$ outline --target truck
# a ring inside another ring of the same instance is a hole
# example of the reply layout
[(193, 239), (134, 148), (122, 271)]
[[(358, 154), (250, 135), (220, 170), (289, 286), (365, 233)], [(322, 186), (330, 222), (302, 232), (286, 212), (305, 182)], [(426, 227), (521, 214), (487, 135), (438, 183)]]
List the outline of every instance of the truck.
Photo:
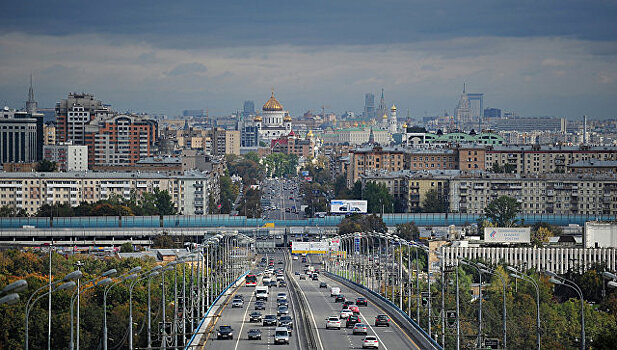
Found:
[(267, 301), (268, 300), (269, 288), (268, 286), (257, 286), (255, 290), (255, 294), (256, 300), (263, 300)]

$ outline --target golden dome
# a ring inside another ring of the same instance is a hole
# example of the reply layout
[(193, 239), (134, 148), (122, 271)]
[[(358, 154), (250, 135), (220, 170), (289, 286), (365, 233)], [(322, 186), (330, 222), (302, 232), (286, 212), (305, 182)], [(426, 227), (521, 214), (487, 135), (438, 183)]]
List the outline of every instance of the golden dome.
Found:
[(389, 118), (388, 117), (387, 114), (384, 114), (382, 118), (385, 120)]
[(258, 115), (254, 117), (254, 121), (256, 122), (260, 122), (262, 121), (262, 117)]
[(396, 111), (397, 109), (395, 105), (392, 105), (391, 110), (392, 111)]
[(313, 130), (309, 130), (308, 134), (307, 132), (307, 137), (313, 137), (314, 135), (312, 131)]
[(292, 118), (288, 115), (287, 115), (283, 118), (284, 122), (291, 122), (292, 120)]
[(407, 124), (405, 122), (402, 126), (402, 128), (406, 129), (407, 128)]
[(264, 111), (281, 111), (283, 110), (283, 106), (278, 102), (274, 96), (273, 90), (270, 98), (264, 105), (262, 109)]

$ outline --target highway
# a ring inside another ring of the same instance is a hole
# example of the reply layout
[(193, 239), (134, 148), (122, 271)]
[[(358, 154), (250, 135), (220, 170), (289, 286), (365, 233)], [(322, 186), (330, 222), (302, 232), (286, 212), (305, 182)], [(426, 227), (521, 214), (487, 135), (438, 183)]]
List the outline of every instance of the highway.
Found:
[[(303, 273), (305, 266), (300, 259), (293, 261), (291, 268), (293, 277), (299, 284), (302, 293), (306, 298), (310, 307), (309, 318), (313, 329), (317, 329), (317, 345), (319, 350), (338, 349), (361, 349), (364, 336), (360, 335), (352, 335), (352, 328), (346, 329), (343, 321), (341, 330), (331, 329), (325, 330), (325, 320), (328, 316), (339, 315), (342, 308), (340, 303), (335, 303), (334, 298), (330, 297), (330, 287), (337, 286), (348, 299), (355, 300), (359, 295), (338, 283), (320, 274), (319, 281), (307, 279), (301, 281), (295, 272)], [(237, 294), (243, 294), (245, 299), (245, 307), (232, 309), (230, 305), (226, 306), (215, 328), (223, 324), (231, 325), (234, 330), (234, 340), (217, 340), (213, 331), (206, 344), (206, 349), (264, 349), (277, 348), (273, 343), (274, 327), (264, 327), (257, 323), (248, 323), (248, 314), (253, 311), (255, 301), (252, 288), (242, 286), (238, 289)], [(360, 317), (368, 326), (368, 334), (377, 336), (380, 341), (380, 349), (392, 350), (401, 349), (421, 349), (392, 321), (390, 327), (375, 327), (374, 322), (377, 314), (386, 314), (369, 301), (368, 307), (360, 306)], [(276, 293), (283, 291), (289, 292), (289, 288), (273, 288), (266, 306), (266, 310), (263, 314), (276, 314)], [(289, 346), (284, 348), (301, 349), (305, 347), (298, 345), (296, 311), (290, 302), (290, 312), (294, 319), (294, 330)], [(262, 332), (262, 340), (247, 340), (247, 332), (249, 328), (259, 328)], [(321, 281), (328, 283), (328, 288), (318, 288)], [(283, 255), (279, 254), (274, 257), (275, 262), (283, 259)], [(319, 264), (312, 265), (320, 269)], [(282, 265), (275, 264), (275, 268)]]
[[(263, 210), (262, 215), (263, 219), (278, 220), (291, 220), (302, 219), (304, 215), (300, 210), (301, 200), (298, 198), (299, 194), (298, 184), (294, 181), (283, 179), (266, 179), (262, 184), (262, 199), (268, 201), (270, 204), (270, 210)], [(296, 208), (297, 213), (292, 212), (292, 208)], [(289, 212), (285, 211), (289, 208)], [(277, 209), (272, 209), (274, 207)]]

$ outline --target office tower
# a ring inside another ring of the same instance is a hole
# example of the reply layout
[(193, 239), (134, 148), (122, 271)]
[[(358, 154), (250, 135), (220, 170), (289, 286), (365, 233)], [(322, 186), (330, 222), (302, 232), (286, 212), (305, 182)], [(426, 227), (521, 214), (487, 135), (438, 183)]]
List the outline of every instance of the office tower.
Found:
[(253, 101), (249, 100), (248, 100), (244, 102), (242, 116), (243, 118), (247, 118), (253, 115), (255, 115), (255, 105)]
[(370, 93), (365, 94), (364, 112), (363, 117), (369, 119), (373, 119), (375, 118), (375, 114), (374, 95)]
[(501, 118), (502, 111), (500, 110), (502, 109), (494, 108), (488, 108), (484, 109), (484, 118)]
[(43, 136), (43, 115), (33, 115), (26, 112), (16, 111), (5, 107), (0, 114), (0, 164), (9, 163), (27, 163), (36, 162), (42, 159), (42, 149), (44, 141)]

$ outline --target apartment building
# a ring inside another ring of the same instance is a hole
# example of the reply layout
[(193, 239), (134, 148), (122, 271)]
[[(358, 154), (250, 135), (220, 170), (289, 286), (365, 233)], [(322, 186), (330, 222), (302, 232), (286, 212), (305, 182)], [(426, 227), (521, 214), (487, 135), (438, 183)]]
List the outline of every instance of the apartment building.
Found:
[(51, 123), (49, 123), (43, 125), (43, 131), (44, 145), (55, 145), (56, 143), (56, 129), (55, 124)]
[(29, 173), (10, 173), (0, 172), (0, 206), (9, 206), (25, 210), (30, 214), (35, 214), (42, 204), (68, 204), (75, 206), (82, 202), (91, 203), (107, 199), (114, 194), (129, 200), (132, 193), (139, 195), (144, 192), (152, 192), (156, 189), (168, 191), (179, 213), (186, 215), (200, 215), (208, 213), (208, 196), (213, 195), (215, 199), (220, 195), (218, 172), (186, 172), (181, 175), (168, 175), (161, 173), (82, 172)]
[(531, 145), (532, 146), (497, 146), (487, 149), (485, 153), (485, 169), (491, 169), (495, 164), (501, 167), (507, 166), (511, 168), (514, 173), (521, 174), (565, 173), (569, 164), (592, 159), (604, 161), (617, 161), (617, 147), (592, 147), (588, 146), (574, 147), (568, 147)]
[(67, 99), (62, 100), (56, 104), (56, 142), (66, 142), (70, 141), (77, 145), (85, 144), (85, 126), (96, 117), (101, 117), (111, 114), (110, 108), (106, 106), (99, 100), (95, 99), (94, 95), (82, 93), (70, 93)]
[(458, 168), (458, 153), (456, 150), (443, 148), (439, 148), (431, 149), (427, 148), (425, 149), (413, 149), (409, 150), (405, 153), (406, 161), (409, 170), (453, 170)]
[(347, 184), (349, 188), (364, 174), (368, 174), (373, 171), (400, 171), (406, 169), (405, 164), (405, 153), (403, 148), (375, 146), (360, 148), (354, 150), (350, 150), (349, 154), (350, 162), (347, 174)]
[(60, 171), (84, 171), (88, 170), (88, 146), (74, 145), (67, 143), (68, 144), (48, 145), (43, 146), (43, 158), (49, 161), (56, 162), (57, 166), (56, 169)]
[(613, 175), (550, 174), (540, 175), (494, 174), (462, 174), (450, 181), (450, 212), (481, 214), (486, 206), (494, 199), (503, 195), (515, 198), (521, 205), (521, 213), (526, 214), (617, 215), (617, 177)]

